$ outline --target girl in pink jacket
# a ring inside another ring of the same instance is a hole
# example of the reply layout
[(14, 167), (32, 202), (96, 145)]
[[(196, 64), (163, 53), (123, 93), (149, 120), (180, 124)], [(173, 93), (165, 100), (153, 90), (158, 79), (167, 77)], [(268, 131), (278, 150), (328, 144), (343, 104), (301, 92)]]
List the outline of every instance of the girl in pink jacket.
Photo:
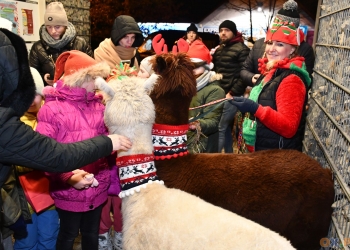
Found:
[[(99, 63), (81, 51), (72, 50), (61, 54), (57, 60), (54, 81), (56, 83), (54, 87), (49, 86), (44, 88), (44, 93), (46, 100), (39, 113), (37, 131), (60, 142), (67, 143), (80, 141), (108, 133), (103, 119), (104, 113), (104, 106), (101, 102), (101, 97), (95, 94), (95, 81), (104, 81), (103, 78), (108, 76), (110, 69), (106, 63)], [(107, 190), (110, 183), (110, 176), (108, 163), (106, 158), (102, 158), (95, 162), (73, 171), (59, 174), (49, 173), (50, 183), (50, 193), (55, 203), (60, 219), (60, 229), (57, 241), (57, 250), (68, 250), (73, 248), (74, 241), (80, 231), (82, 238), (82, 249), (98, 249), (98, 233), (102, 204), (107, 200)]]

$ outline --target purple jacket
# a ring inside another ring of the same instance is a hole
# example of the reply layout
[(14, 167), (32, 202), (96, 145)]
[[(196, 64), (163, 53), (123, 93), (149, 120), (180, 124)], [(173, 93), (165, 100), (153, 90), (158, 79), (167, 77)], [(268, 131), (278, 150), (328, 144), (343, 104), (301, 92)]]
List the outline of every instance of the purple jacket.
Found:
[[(36, 130), (40, 133), (55, 139), (59, 142), (67, 143), (80, 141), (94, 137), (98, 135), (106, 135), (108, 132), (103, 119), (105, 106), (101, 103), (101, 98), (92, 93), (87, 93), (85, 89), (73, 87), (64, 86), (62, 81), (58, 80), (56, 88), (48, 86), (44, 88), (45, 103), (41, 108), (38, 114), (38, 124)], [(49, 173), (50, 181), (50, 193), (55, 202), (56, 207), (64, 210), (76, 212), (82, 212), (92, 210), (101, 205), (107, 198), (107, 191), (110, 181), (110, 176), (108, 163), (106, 158), (102, 158), (91, 164), (85, 166), (81, 169), (94, 174), (99, 183), (98, 187), (91, 187), (86, 189), (78, 190), (65, 182), (74, 174), (69, 172), (59, 174), (53, 173)]]
[(108, 189), (108, 195), (114, 196), (118, 196), (121, 190), (119, 175), (119, 168), (116, 164), (116, 161), (117, 153), (115, 153), (108, 157), (109, 167), (110, 165), (110, 171), (111, 181), (110, 185)]

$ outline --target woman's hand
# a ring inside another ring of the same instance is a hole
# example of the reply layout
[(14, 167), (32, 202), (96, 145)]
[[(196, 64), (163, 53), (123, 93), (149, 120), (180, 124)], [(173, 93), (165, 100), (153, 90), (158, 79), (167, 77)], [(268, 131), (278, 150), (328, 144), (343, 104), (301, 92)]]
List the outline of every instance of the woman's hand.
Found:
[(259, 104), (249, 99), (242, 97), (234, 97), (232, 101), (229, 101), (232, 105), (236, 106), (242, 113), (249, 112), (253, 114), (255, 114), (259, 106)]
[(260, 76), (260, 74), (255, 74), (252, 78), (252, 82), (254, 86), (257, 80)]
[(113, 148), (114, 152), (116, 150), (122, 150), (126, 151), (130, 149), (132, 145), (130, 139), (124, 136), (116, 134), (112, 134), (107, 136), (112, 140)]
[(232, 93), (228, 92), (226, 95), (226, 99), (232, 99), (233, 97), (234, 96), (230, 94)]

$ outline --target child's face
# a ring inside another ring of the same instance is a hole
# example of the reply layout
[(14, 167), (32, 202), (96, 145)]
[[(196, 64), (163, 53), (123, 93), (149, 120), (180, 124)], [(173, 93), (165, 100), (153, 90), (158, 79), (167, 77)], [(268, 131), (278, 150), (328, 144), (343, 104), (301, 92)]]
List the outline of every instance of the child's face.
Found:
[(43, 97), (41, 95), (37, 94), (36, 94), (35, 98), (31, 105), (27, 111), (29, 113), (37, 114), (42, 104)]
[(86, 89), (87, 92), (95, 92), (95, 82), (92, 78), (92, 80), (85, 82), (81, 85), (81, 87)]
[(150, 76), (150, 74), (146, 71), (142, 65), (141, 64), (140, 69), (138, 73), (138, 77), (145, 78), (149, 78)]

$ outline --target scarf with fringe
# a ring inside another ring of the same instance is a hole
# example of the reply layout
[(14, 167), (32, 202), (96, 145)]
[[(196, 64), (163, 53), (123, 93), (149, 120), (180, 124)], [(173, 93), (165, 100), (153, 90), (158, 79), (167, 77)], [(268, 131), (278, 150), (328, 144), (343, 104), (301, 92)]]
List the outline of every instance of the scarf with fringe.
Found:
[[(127, 48), (120, 46), (115, 46), (109, 37), (103, 41), (99, 46), (96, 50), (95, 48), (94, 54), (95, 60), (100, 61), (106, 61), (110, 67), (111, 68), (115, 68), (117, 64), (119, 67), (121, 60), (131, 60), (136, 54), (136, 48), (132, 47), (131, 48)], [(134, 65), (138, 70), (139, 66), (139, 65), (135, 57), (134, 63), (133, 67)]]

